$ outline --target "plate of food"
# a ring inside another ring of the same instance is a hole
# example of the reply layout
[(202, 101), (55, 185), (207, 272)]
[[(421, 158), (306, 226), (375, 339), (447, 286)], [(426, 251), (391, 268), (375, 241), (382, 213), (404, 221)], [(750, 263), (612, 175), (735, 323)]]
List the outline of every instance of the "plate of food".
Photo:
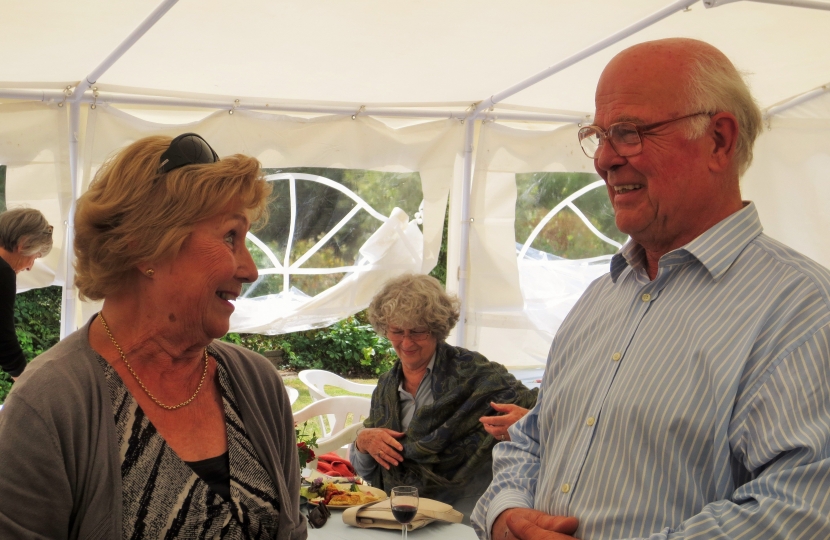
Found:
[(343, 509), (383, 500), (388, 498), (387, 494), (382, 490), (358, 483), (344, 483), (324, 482), (304, 488), (305, 494), (302, 490), (300, 494), (308, 499), (308, 504), (315, 506), (322, 502), (329, 508), (336, 509)]

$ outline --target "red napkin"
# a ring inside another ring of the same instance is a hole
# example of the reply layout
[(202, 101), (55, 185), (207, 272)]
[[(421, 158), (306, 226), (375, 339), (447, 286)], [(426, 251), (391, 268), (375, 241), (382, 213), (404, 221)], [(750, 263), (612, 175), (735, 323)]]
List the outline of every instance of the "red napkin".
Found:
[(352, 477), (356, 475), (354, 468), (348, 460), (333, 452), (318, 456), (317, 470), (322, 473), (334, 477)]

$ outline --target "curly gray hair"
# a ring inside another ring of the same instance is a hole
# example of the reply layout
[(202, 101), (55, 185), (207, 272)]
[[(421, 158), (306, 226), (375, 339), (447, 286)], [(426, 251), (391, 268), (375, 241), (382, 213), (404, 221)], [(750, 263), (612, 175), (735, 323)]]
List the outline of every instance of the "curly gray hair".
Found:
[(428, 275), (405, 274), (388, 281), (372, 300), (368, 310), (369, 321), (379, 334), (384, 335), (390, 325), (406, 329), (426, 326), (433, 337), (440, 342), (445, 340), (459, 319), (460, 302), (456, 297), (445, 292), (439, 281)]

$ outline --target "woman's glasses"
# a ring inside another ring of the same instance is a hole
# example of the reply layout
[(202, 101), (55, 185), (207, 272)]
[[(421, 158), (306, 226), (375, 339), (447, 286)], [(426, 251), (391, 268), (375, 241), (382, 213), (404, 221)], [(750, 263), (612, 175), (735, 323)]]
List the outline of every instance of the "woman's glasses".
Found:
[(166, 173), (186, 165), (195, 164), (207, 164), (219, 161), (218, 155), (202, 137), (194, 133), (185, 133), (174, 138), (168, 148), (160, 158), (160, 163), (158, 169), (158, 173)]
[(387, 329), (386, 334), (387, 338), (393, 341), (401, 341), (407, 338), (413, 341), (422, 341), (427, 339), (430, 335), (430, 331), (427, 329), (412, 330), (394, 329)]
[(320, 502), (315, 508), (308, 513), (308, 522), (311, 528), (320, 528), (324, 526), (330, 516), (330, 512), (324, 503)]

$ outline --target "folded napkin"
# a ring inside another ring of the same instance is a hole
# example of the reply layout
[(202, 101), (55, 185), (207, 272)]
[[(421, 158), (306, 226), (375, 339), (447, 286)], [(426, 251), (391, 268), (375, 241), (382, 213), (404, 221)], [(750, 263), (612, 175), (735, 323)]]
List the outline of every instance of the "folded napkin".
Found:
[(335, 477), (354, 477), (356, 473), (352, 465), (347, 459), (343, 458), (334, 452), (329, 452), (318, 457), (317, 470), (325, 475)]
[[(382, 501), (346, 509), (343, 514), (343, 521), (349, 525), (361, 528), (381, 528), (397, 530), (401, 530), (401, 524), (396, 521), (391, 511), (391, 501), (387, 499)], [(420, 498), (416, 516), (407, 526), (409, 531), (420, 528), (434, 521), (441, 521), (453, 523), (460, 523), (463, 518), (462, 513), (455, 510), (450, 505), (427, 498)]]

